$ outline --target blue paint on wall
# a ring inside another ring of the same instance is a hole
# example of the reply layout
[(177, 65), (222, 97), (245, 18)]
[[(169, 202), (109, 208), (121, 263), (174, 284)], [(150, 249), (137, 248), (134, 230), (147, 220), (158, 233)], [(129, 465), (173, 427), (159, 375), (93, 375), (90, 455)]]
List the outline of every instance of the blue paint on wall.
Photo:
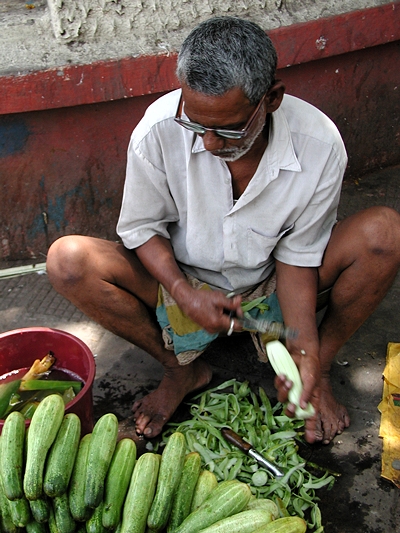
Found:
[[(53, 202), (50, 200), (46, 209), (46, 214), (49, 220), (55, 225), (57, 232), (60, 232), (64, 227), (68, 225), (68, 221), (65, 217), (65, 209), (68, 196), (72, 196), (74, 194), (71, 190), (67, 195), (63, 195), (59, 197)], [(43, 213), (38, 213), (34, 218), (27, 233), (28, 239), (35, 239), (39, 235), (43, 234), (46, 230), (46, 224), (44, 218)]]
[[(65, 215), (68, 201), (72, 198), (76, 197), (85, 200), (90, 192), (87, 185), (82, 187), (78, 186), (59, 196), (53, 199), (49, 199), (45, 210), (48, 221), (55, 226), (57, 232), (62, 232), (69, 222)], [(27, 236), (30, 241), (41, 235), (46, 231), (46, 223), (42, 212), (39, 212), (34, 218), (27, 232)], [(93, 207), (87, 204), (86, 203), (86, 210), (91, 214), (95, 213)], [(42, 175), (39, 185), (42, 190), (44, 189), (45, 178)]]
[(0, 118), (0, 157), (6, 157), (22, 151), (24, 148), (28, 139), (30, 132), (25, 121), (24, 121), (22, 117), (13, 117), (5, 116)]

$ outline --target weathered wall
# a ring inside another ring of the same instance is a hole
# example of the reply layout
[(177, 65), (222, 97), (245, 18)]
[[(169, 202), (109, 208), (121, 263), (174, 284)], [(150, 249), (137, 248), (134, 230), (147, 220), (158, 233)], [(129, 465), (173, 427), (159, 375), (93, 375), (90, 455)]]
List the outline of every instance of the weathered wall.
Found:
[(67, 65), (91, 63), (96, 61), (177, 51), (183, 39), (194, 25), (211, 16), (229, 14), (251, 19), (267, 30), (384, 4), (388, 0), (144, 0), (44, 0), (33, 0), (26, 3), (20, 0), (0, 0), (0, 74), (21, 73)]

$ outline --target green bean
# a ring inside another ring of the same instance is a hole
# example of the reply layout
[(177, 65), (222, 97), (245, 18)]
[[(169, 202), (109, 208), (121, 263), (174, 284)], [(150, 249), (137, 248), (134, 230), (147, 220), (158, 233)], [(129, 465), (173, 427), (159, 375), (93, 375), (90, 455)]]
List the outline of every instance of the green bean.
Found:
[[(251, 389), (247, 381), (241, 383), (233, 378), (194, 397), (189, 404), (191, 418), (179, 424), (168, 422), (162, 436), (165, 441), (172, 432), (179, 431), (185, 434), (188, 452), (198, 451), (202, 459), (203, 467), (213, 471), (219, 481), (227, 479), (237, 479), (248, 484), (255, 497), (272, 497), (280, 510), (280, 516), (298, 515), (303, 517), (307, 522), (309, 529), (316, 528), (316, 532), (322, 533), (321, 514), (317, 503), (316, 490), (325, 487), (330, 488), (335, 480), (333, 473), (312, 463), (308, 463), (299, 456), (297, 441), (302, 441), (301, 431), (304, 426), (304, 421), (290, 418), (283, 413), (283, 405), (279, 403), (272, 405), (264, 390), (260, 386), (258, 397)], [(252, 481), (253, 475), (259, 471), (265, 472), (252, 458), (242, 453), (222, 437), (221, 430), (223, 426), (229, 426), (269, 460), (279, 465), (284, 472), (283, 479), (275, 478), (268, 471), (265, 485), (255, 487)], [(313, 475), (309, 470), (321, 470), (322, 476)]]

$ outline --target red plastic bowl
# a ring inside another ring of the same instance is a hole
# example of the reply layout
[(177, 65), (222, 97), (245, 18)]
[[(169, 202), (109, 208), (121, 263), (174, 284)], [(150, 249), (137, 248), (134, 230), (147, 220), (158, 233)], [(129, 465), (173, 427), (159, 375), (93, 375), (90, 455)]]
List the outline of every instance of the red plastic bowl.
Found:
[[(65, 412), (76, 413), (80, 418), (82, 426), (82, 436), (92, 431), (93, 427), (93, 405), (92, 388), (96, 369), (93, 354), (86, 344), (72, 334), (60, 330), (44, 327), (31, 327), (0, 333), (0, 375), (23, 368), (30, 367), (36, 359), (41, 359), (51, 350), (56, 358), (55, 368), (69, 371), (80, 377), (84, 383), (83, 388), (72, 401), (67, 404)], [(0, 434), (3, 428), (4, 420), (0, 420)]]

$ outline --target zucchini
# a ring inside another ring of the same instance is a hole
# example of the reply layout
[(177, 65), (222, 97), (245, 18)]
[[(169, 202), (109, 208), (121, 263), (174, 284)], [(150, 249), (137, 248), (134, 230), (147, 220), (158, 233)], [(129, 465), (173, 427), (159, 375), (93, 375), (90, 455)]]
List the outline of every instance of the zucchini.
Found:
[(175, 533), (195, 533), (213, 524), (218, 521), (240, 512), (243, 511), (251, 497), (251, 492), (250, 487), (246, 484), (237, 480), (228, 480), (220, 482), (216, 488), (211, 491), (209, 495), (200, 507), (189, 515), (175, 531)]
[(76, 527), (75, 522), (70, 511), (68, 497), (67, 493), (63, 493), (62, 495), (54, 497), (52, 500), (54, 516), (54, 520), (58, 531), (58, 533), (73, 533)]
[(272, 522), (272, 515), (270, 512), (263, 510), (245, 510), (218, 521), (205, 529), (201, 529), (199, 533), (251, 533), (256, 529), (266, 525)]
[(102, 523), (102, 519), (104, 507), (104, 502), (102, 501), (98, 507), (94, 510), (91, 517), (86, 523), (86, 533), (104, 533), (108, 532)]
[(9, 500), (9, 504), (11, 520), (17, 527), (22, 528), (26, 526), (31, 520), (31, 515), (30, 508), (28, 500), (24, 497), (17, 500)]
[(186, 441), (184, 435), (180, 432), (175, 432), (170, 436), (164, 449), (161, 458), (158, 479), (155, 496), (147, 520), (147, 524), (150, 529), (156, 532), (163, 530), (166, 526), (169, 519), (173, 501), (181, 477), (186, 451)]
[(108, 529), (116, 529), (121, 519), (121, 513), (124, 502), (129, 486), (136, 459), (136, 444), (131, 438), (123, 438), (117, 444), (105, 482), (104, 505), (102, 520), (103, 526)]
[(212, 472), (208, 470), (202, 470), (200, 473), (194, 492), (192, 501), (191, 506), (190, 512), (192, 512), (198, 508), (204, 501), (212, 490), (218, 485), (218, 481), (216, 475)]
[(50, 502), (45, 498), (40, 498), (36, 500), (29, 501), (31, 513), (35, 521), (39, 523), (45, 523), (49, 521), (50, 507)]
[(54, 441), (63, 419), (64, 413), (64, 403), (61, 396), (56, 394), (52, 394), (43, 399), (40, 403), (32, 417), (27, 442), (26, 466), (23, 481), (23, 485), (25, 496), (30, 500), (34, 500), (40, 498), (43, 493), (43, 475), (45, 462), (48, 452)]
[(161, 456), (158, 454), (148, 452), (141, 455), (138, 459), (135, 465), (122, 513), (122, 519), (120, 525), (117, 529), (117, 533), (145, 533), (146, 529), (148, 513), (149, 513), (155, 493), (159, 471)]
[(85, 491), (85, 485), (87, 466), (87, 460), (89, 445), (91, 438), (91, 433), (88, 433), (82, 438), (80, 442), (71, 477), (68, 494), (71, 513), (75, 521), (84, 522), (89, 519), (92, 513), (92, 509), (85, 505), (84, 499)]
[(87, 506), (93, 509), (99, 506), (103, 498), (105, 481), (117, 443), (118, 429), (118, 419), (113, 413), (108, 413), (99, 418), (94, 427), (89, 445), (87, 464), (84, 501)]
[(79, 417), (73, 413), (69, 413), (64, 416), (55, 440), (51, 448), (45, 465), (43, 489), (46, 494), (50, 497), (54, 497), (59, 496), (67, 491), (80, 441), (81, 429), (81, 422)]
[(253, 533), (305, 533), (307, 529), (307, 525), (305, 521), (301, 517), (295, 516), (290, 516), (277, 519), (272, 522), (271, 523), (256, 529)]
[(23, 487), (24, 442), (25, 440), (25, 418), (20, 412), (16, 411), (10, 413), (4, 422), (1, 440), (1, 453), (0, 464), (1, 474), (5, 495), (10, 500), (15, 500), (20, 499), (24, 496)]
[(190, 513), (191, 505), (195, 489), (199, 476), (201, 468), (201, 455), (197, 452), (191, 452), (186, 455), (184, 462), (181, 478), (176, 492), (174, 497), (170, 515), (167, 528), (167, 533), (172, 533), (183, 521)]

